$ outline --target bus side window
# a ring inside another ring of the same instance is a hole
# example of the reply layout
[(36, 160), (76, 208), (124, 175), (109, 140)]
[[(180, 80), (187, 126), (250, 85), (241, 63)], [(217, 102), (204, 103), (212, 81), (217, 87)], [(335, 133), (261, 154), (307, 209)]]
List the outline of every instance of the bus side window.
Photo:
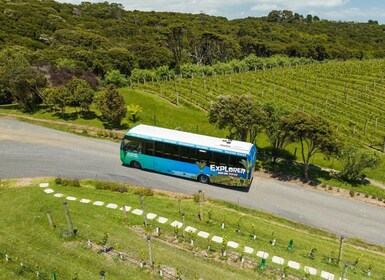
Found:
[(212, 153), (213, 152), (209, 151), (198, 149), (197, 152), (197, 160), (199, 161), (203, 161), (208, 163), (212, 161)]
[(165, 143), (161, 142), (155, 142), (155, 156), (160, 157), (164, 157), (163, 150), (163, 144)]
[(180, 148), (180, 161), (191, 163), (195, 163), (197, 161), (196, 156), (196, 149), (194, 148), (182, 146)]
[(144, 144), (144, 148), (143, 153), (147, 155), (153, 156), (154, 154), (154, 143), (155, 142), (146, 140), (142, 143)]
[(216, 153), (214, 159), (216, 165), (218, 165), (227, 166), (229, 163), (229, 155), (220, 153)]
[(177, 145), (172, 144), (168, 143), (164, 143), (164, 157), (175, 160), (178, 160), (179, 158), (179, 146)]
[(246, 158), (244, 158), (237, 156), (230, 156), (229, 166), (231, 167), (244, 168), (244, 167), (241, 162), (243, 159), (246, 160)]

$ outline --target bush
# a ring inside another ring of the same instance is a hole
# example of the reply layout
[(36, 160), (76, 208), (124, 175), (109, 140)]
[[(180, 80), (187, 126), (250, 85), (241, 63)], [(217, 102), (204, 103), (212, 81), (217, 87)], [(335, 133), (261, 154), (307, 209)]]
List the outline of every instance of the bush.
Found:
[(383, 201), (383, 198), (380, 197), (379, 196), (378, 201)]
[(148, 196), (153, 196), (154, 194), (152, 189), (143, 187), (139, 187), (134, 189), (134, 194)]
[(71, 179), (58, 177), (56, 178), (55, 179), (55, 184), (58, 185), (67, 186), (80, 187), (80, 183), (78, 179)]
[(123, 193), (128, 191), (128, 187), (122, 184), (106, 181), (97, 181), (95, 185), (95, 187), (96, 189), (109, 190), (111, 191)]
[(354, 197), (355, 193), (353, 190), (350, 190), (349, 193), (351, 197)]
[(328, 190), (333, 190), (333, 188), (334, 187), (330, 186), (329, 185)]
[(369, 195), (367, 194), (365, 194), (365, 198), (369, 198)]

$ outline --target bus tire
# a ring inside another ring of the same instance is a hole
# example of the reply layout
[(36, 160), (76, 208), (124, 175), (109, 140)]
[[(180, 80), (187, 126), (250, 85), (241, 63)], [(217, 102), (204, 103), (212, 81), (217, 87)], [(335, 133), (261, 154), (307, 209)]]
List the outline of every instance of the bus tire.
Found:
[(140, 163), (136, 161), (132, 161), (130, 164), (130, 166), (134, 168), (141, 169), (142, 167)]
[(200, 183), (204, 183), (205, 184), (209, 183), (209, 177), (207, 175), (203, 174), (202, 174), (198, 176), (198, 180)]

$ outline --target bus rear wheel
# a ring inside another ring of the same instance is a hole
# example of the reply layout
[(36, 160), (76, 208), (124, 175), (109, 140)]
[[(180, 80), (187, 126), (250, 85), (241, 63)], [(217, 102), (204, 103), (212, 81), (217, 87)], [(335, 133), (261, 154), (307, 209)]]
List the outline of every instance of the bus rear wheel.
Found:
[(209, 177), (206, 175), (202, 174), (198, 176), (198, 180), (200, 183), (204, 183), (205, 184), (209, 183)]
[(141, 169), (142, 168), (140, 163), (136, 161), (132, 161), (130, 164), (130, 166), (134, 168)]

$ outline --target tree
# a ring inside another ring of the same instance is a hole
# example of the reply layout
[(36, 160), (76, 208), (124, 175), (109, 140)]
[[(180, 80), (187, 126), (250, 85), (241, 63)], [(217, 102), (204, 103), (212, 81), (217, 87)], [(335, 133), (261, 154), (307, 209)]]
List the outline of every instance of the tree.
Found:
[(379, 166), (381, 162), (380, 157), (374, 152), (372, 152), (361, 149), (356, 145), (345, 145), (341, 150), (339, 154), (339, 159), (342, 165), (342, 169), (340, 173), (340, 177), (349, 181), (357, 181), (361, 177), (363, 177), (362, 171), (367, 168), (373, 169)]
[(308, 173), (310, 160), (317, 152), (322, 152), (328, 155), (337, 153), (337, 142), (334, 130), (332, 128), (329, 122), (318, 116), (313, 116), (302, 112), (298, 112), (291, 115), (285, 122), (285, 129), (291, 130), (293, 139), (299, 140), (301, 147), (301, 154), (304, 165), (304, 177), (307, 182), (309, 179)]
[(123, 96), (117, 91), (113, 85), (110, 85), (106, 90), (99, 98), (98, 106), (100, 111), (101, 111), (102, 115), (112, 126), (116, 127), (120, 126), (121, 122), (126, 114), (127, 110)]
[(34, 68), (30, 64), (26, 58), (22, 49), (16, 48), (13, 49), (6, 49), (0, 53), (0, 88), (5, 92), (9, 92), (12, 96), (12, 98), (18, 102), (20, 107), (23, 111), (33, 111), (36, 104), (42, 101), (39, 92), (40, 88), (43, 88), (46, 84), (46, 78)]
[(209, 113), (209, 122), (216, 125), (218, 128), (222, 129), (227, 128), (229, 131), (229, 137), (243, 141), (249, 140), (253, 144), (262, 124), (262, 111), (259, 104), (252, 95), (245, 95), (237, 96), (233, 95), (229, 96), (220, 95), (217, 102), (211, 102)]
[(268, 138), (272, 147), (273, 162), (275, 162), (280, 155), (284, 147), (290, 139), (290, 132), (289, 127), (285, 126), (285, 119), (289, 116), (289, 112), (284, 109), (285, 108), (280, 107), (276, 107), (271, 103), (267, 103), (263, 105), (263, 109), (265, 116), (265, 131)]
[(62, 115), (63, 115), (65, 111), (65, 107), (67, 106), (70, 99), (69, 98), (69, 94), (67, 88), (63, 86), (59, 86), (61, 87), (48, 87), (43, 90), (42, 95), (43, 98), (45, 103), (50, 106), (53, 105), (54, 107), (57, 106), (59, 107)]
[(138, 113), (142, 112), (142, 108), (138, 105), (133, 104), (129, 104), (127, 107), (127, 110), (130, 114), (132, 118), (132, 121), (135, 123), (137, 119), (136, 118), (136, 117)]
[(73, 78), (71, 81), (66, 84), (66, 87), (68, 91), (69, 95), (70, 104), (75, 107), (79, 106), (81, 110), (81, 112), (85, 112), (83, 111), (89, 112), (89, 108), (93, 101), (94, 96), (95, 92), (94, 92), (89, 84), (84, 80), (76, 78)]
[(112, 70), (107, 72), (105, 76), (105, 80), (107, 84), (112, 84), (118, 88), (123, 87), (128, 85), (128, 81), (125, 77), (125, 76), (121, 74), (119, 70)]

